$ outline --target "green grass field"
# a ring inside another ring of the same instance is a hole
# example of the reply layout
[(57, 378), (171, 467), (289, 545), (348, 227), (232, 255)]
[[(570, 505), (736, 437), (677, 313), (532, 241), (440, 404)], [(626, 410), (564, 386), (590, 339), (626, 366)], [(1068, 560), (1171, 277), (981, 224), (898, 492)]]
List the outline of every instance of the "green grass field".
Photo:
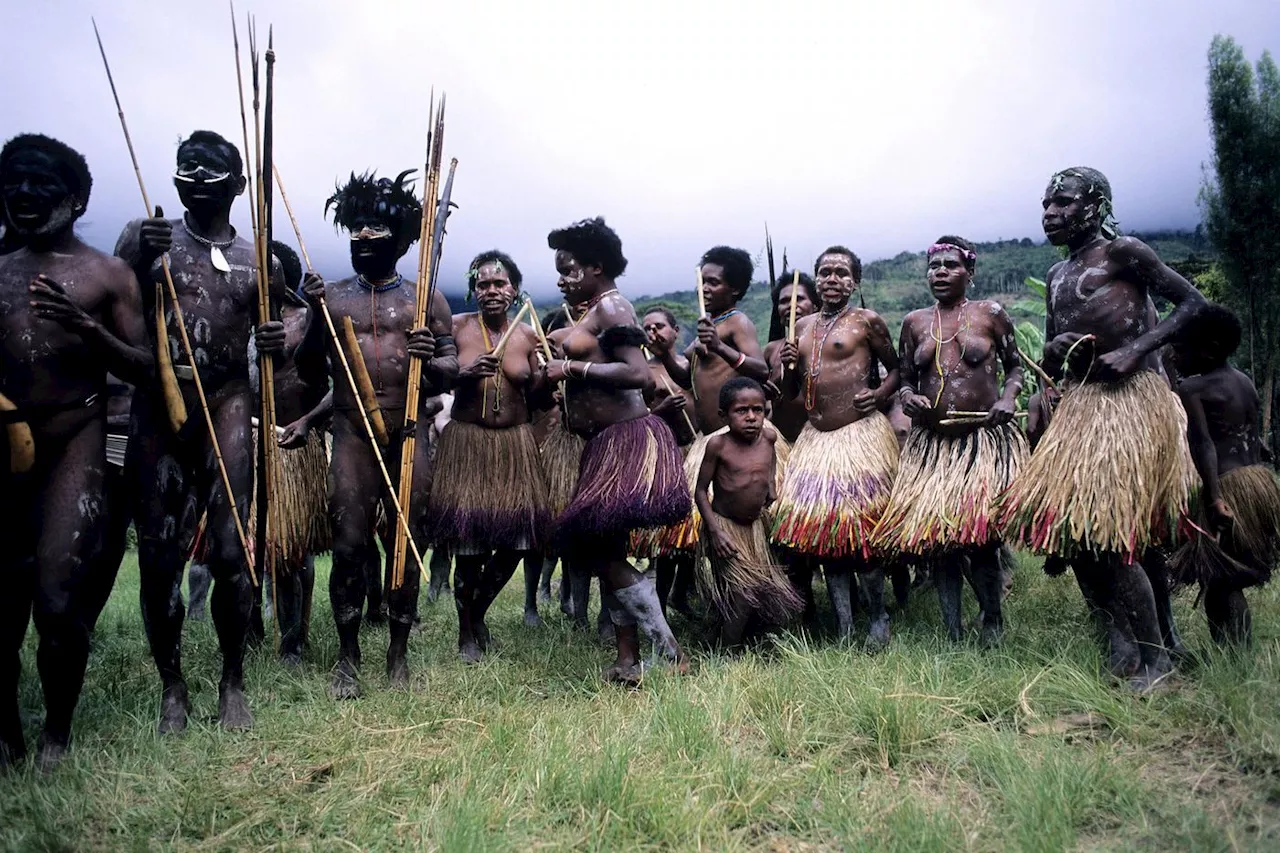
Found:
[[(154, 732), (159, 689), (138, 615), (136, 565), (130, 555), (97, 634), (69, 760), (47, 778), (28, 768), (0, 776), (0, 846), (16, 850), (152, 849), (544, 849), (875, 850), (1276, 849), (1280, 842), (1280, 615), (1275, 588), (1253, 593), (1257, 647), (1243, 659), (1212, 653), (1203, 621), (1184, 594), (1177, 609), (1188, 646), (1205, 656), (1158, 695), (1138, 699), (1104, 682), (1074, 582), (1044, 578), (1033, 560), (1022, 561), (1008, 606), (1009, 632), (998, 652), (944, 643), (933, 591), (918, 595), (896, 621), (891, 649), (875, 657), (830, 642), (789, 636), (738, 658), (706, 652), (695, 625), (677, 620), (675, 630), (696, 652), (693, 675), (653, 674), (638, 692), (606, 686), (597, 679), (608, 653), (591, 635), (574, 632), (554, 607), (541, 630), (521, 625), (518, 580), (505, 591), (490, 620), (496, 644), (486, 663), (464, 668), (453, 653), (455, 621), (450, 598), (424, 609), (426, 629), (412, 643), (413, 690), (389, 692), (382, 671), (386, 630), (365, 631), (365, 699), (336, 705), (324, 693), (336, 649), (322, 566), (308, 664), (300, 673), (282, 670), (268, 646), (251, 656), (247, 681), (258, 725), (250, 733), (224, 733), (216, 727), (217, 645), (209, 623), (188, 624), (185, 658), (194, 706), (193, 725), (183, 737), (160, 739)], [(33, 745), (42, 707), (29, 635), (21, 697)]]

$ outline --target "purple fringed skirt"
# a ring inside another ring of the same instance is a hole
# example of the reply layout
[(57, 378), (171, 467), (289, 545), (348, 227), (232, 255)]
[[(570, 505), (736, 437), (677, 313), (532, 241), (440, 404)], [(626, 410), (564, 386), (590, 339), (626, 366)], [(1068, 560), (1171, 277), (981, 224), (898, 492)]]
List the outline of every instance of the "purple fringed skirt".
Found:
[(691, 512), (691, 494), (684, 475), (681, 452), (669, 427), (660, 417), (648, 415), (608, 427), (589, 439), (583, 451), (578, 483), (571, 502), (557, 520), (557, 540), (566, 545), (577, 539), (622, 536), (636, 529), (669, 525), (679, 522)]
[(532, 550), (543, 546), (550, 520), (547, 498), (548, 492), (532, 430), (527, 424), (504, 428), (489, 428), (454, 420), (444, 428), (435, 451), (433, 479), (426, 520), (429, 541), (436, 546), (448, 547), (462, 553), (501, 549)]

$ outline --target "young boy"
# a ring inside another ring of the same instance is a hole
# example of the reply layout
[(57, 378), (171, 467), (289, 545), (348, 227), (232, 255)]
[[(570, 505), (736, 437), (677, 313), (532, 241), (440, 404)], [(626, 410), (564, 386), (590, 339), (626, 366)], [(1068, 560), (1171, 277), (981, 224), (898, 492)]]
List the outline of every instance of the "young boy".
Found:
[(765, 427), (765, 391), (753, 378), (737, 377), (725, 382), (719, 392), (719, 416), (728, 423), (728, 433), (717, 433), (709, 439), (696, 484), (695, 498), (703, 523), (702, 547), (710, 561), (710, 576), (705, 576), (699, 560), (699, 580), (705, 599), (715, 606), (721, 621), (720, 644), (731, 647), (740, 643), (753, 616), (767, 624), (782, 624), (804, 604), (770, 550), (767, 525), (762, 515), (776, 497), (774, 446), (778, 435)]
[(1187, 336), (1175, 344), (1178, 371), (1185, 374), (1178, 391), (1188, 415), (1188, 436), (1192, 457), (1203, 484), (1193, 537), (1175, 553), (1170, 566), (1182, 582), (1199, 581), (1212, 637), (1219, 645), (1236, 644), (1247, 645), (1251, 639), (1251, 615), (1242, 590), (1266, 583), (1280, 554), (1280, 490), (1273, 471), (1262, 463), (1262, 446), (1257, 427), (1260, 397), (1248, 377), (1225, 362), (1239, 344), (1241, 331), (1238, 319), (1228, 309), (1213, 304)]

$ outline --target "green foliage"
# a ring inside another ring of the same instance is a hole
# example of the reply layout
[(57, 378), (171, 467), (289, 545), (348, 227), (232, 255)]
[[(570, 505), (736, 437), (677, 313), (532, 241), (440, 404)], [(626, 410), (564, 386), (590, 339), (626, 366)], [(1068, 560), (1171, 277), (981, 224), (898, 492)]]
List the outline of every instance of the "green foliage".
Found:
[(1230, 37), (1218, 36), (1213, 41), (1208, 54), (1209, 113), (1214, 146), (1211, 172), (1207, 171), (1200, 196), (1206, 233), (1219, 251), (1219, 269), (1209, 280), (1217, 297), (1240, 313), (1247, 336), (1238, 358), (1253, 372), (1254, 383), (1262, 384), (1264, 429), (1270, 422), (1269, 406), (1280, 356), (1280, 99), (1280, 72), (1266, 51), (1252, 68), (1240, 47)]

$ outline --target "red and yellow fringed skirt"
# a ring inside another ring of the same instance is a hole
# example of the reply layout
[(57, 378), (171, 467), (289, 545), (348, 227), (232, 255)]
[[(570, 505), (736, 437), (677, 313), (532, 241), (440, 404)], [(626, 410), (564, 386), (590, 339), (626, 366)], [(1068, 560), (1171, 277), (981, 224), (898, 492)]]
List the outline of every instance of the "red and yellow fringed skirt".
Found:
[(996, 500), (1005, 491), (1029, 456), (1028, 442), (1021, 430), (1012, 424), (994, 427), (980, 427), (963, 436), (947, 436), (923, 427), (912, 428), (903, 449), (889, 502), (873, 535), (874, 548), (890, 554), (926, 555), (950, 549), (984, 545), (1000, 537), (995, 521)]
[(870, 557), (873, 531), (887, 505), (898, 466), (899, 446), (891, 425), (884, 415), (878, 412), (839, 429), (823, 432), (807, 423), (793, 447), (774, 510), (773, 541), (800, 554), (823, 558)]
[(1172, 542), (1186, 516), (1189, 496), (1199, 483), (1187, 444), (1185, 410), (1162, 377), (1145, 370), (1115, 382), (1089, 382), (1066, 390), (1040, 443), (999, 501), (997, 523), (1008, 542), (1044, 554), (1069, 558), (1080, 553), (1119, 554), (1128, 562), (1138, 559), (1149, 546)]

